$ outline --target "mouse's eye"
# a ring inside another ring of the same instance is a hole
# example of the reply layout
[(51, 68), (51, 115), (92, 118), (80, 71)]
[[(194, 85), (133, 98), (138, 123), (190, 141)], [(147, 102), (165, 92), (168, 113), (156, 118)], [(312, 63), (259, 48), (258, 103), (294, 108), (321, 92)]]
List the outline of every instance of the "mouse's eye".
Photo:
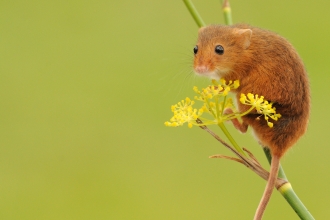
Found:
[(196, 53), (197, 55), (198, 50), (198, 46), (196, 45), (193, 50), (195, 55)]
[(217, 45), (215, 48), (215, 52), (220, 55), (224, 54), (224, 49), (221, 45)]

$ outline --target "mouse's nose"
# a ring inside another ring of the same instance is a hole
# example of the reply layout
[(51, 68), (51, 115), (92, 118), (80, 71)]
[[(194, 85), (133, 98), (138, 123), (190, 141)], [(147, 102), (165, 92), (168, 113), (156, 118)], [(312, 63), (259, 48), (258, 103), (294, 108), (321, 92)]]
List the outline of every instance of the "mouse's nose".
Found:
[(209, 68), (206, 66), (202, 65), (200, 66), (196, 66), (195, 68), (195, 72), (199, 73), (200, 74), (206, 73), (209, 72)]

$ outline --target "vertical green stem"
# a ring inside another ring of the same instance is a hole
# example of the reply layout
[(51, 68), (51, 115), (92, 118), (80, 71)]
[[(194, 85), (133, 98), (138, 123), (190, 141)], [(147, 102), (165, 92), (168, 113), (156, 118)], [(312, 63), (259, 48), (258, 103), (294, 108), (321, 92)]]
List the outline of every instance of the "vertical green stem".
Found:
[(228, 0), (223, 0), (223, 10), (225, 22), (226, 25), (231, 25), (233, 24), (232, 19), (231, 8), (229, 4)]
[[(269, 149), (265, 147), (263, 147), (263, 149), (269, 163), (270, 165), (271, 163), (272, 157)], [(283, 179), (287, 180), (287, 178), (283, 169), (281, 165), (280, 166), (278, 174), (278, 177)]]
[(194, 19), (196, 23), (199, 26), (197, 27), (201, 27), (206, 26), (203, 20), (199, 14), (195, 7), (192, 3), (191, 0), (183, 0), (187, 8)]

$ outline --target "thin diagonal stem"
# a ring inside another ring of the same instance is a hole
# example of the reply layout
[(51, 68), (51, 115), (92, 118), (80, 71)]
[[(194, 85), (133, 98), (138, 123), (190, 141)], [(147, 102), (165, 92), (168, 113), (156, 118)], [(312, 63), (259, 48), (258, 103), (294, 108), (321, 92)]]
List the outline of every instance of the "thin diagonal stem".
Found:
[(183, 0), (187, 8), (194, 19), (196, 23), (199, 26), (197, 27), (201, 27), (206, 26), (203, 20), (199, 14), (195, 7), (191, 1), (192, 0)]
[(245, 152), (242, 149), (237, 143), (231, 135), (225, 126), (224, 123), (219, 123), (218, 125), (226, 136), (231, 143), (237, 151), (241, 153), (242, 155), (246, 156)]

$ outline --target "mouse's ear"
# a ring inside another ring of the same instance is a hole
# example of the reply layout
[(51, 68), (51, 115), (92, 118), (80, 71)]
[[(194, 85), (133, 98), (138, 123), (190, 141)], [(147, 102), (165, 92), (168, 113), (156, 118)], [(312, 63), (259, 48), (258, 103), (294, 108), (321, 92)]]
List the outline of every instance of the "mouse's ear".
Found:
[(243, 48), (246, 49), (250, 46), (250, 41), (252, 33), (252, 30), (250, 29), (235, 29), (234, 33), (238, 36), (238, 40), (242, 43)]

